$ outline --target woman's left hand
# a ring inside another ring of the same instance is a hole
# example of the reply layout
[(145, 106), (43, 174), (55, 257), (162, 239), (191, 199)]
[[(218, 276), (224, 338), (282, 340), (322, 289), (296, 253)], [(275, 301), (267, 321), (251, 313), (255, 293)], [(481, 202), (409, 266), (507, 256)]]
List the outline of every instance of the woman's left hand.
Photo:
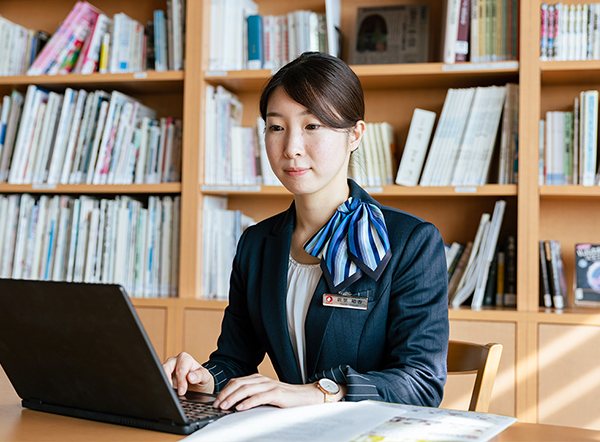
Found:
[(287, 384), (259, 374), (255, 374), (248, 376), (230, 380), (226, 386), (218, 395), (214, 405), (223, 409), (228, 409), (235, 405), (235, 409), (239, 411), (249, 409), (261, 405), (270, 404), (281, 408), (285, 408), (297, 406), (319, 404), (324, 402), (324, 395), (314, 384), (300, 385)]

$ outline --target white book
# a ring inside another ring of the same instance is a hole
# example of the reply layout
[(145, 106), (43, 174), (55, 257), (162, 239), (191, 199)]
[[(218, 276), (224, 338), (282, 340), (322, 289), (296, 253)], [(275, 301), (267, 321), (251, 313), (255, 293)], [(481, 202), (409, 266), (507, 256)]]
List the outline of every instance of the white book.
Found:
[(115, 200), (109, 200), (108, 205), (106, 223), (106, 230), (104, 236), (104, 243), (102, 261), (102, 271), (101, 282), (110, 283), (114, 282), (114, 255), (115, 251), (117, 234), (116, 233), (118, 222), (119, 201)]
[(146, 250), (147, 252), (146, 242), (148, 215), (148, 210), (145, 208), (141, 208), (139, 213), (136, 240), (136, 245), (135, 249), (136, 253), (135, 262), (135, 275), (134, 288), (131, 296), (138, 298), (143, 297), (143, 284), (145, 273)]
[(171, 259), (171, 270), (170, 280), (171, 284), (169, 293), (172, 298), (178, 296), (179, 286), (179, 273), (180, 251), (180, 226), (181, 198), (179, 195), (174, 197), (172, 221)]
[(29, 85), (27, 90), (23, 112), (19, 126), (12, 159), (8, 176), (8, 182), (12, 184), (22, 184), (26, 165), (31, 147), (32, 137), (33, 139), (38, 113), (38, 109), (42, 102), (47, 102), (48, 97), (48, 93), (38, 88), (34, 85)]
[(375, 166), (377, 170), (377, 174), (380, 178), (381, 182), (381, 185), (389, 185), (393, 184), (393, 179), (391, 173), (388, 177), (387, 163), (386, 163), (388, 159), (385, 153), (385, 146), (384, 146), (379, 123), (371, 123), (374, 142), (376, 150), (377, 160)]
[(148, 200), (148, 218), (145, 243), (147, 248), (145, 256), (143, 290), (143, 297), (147, 298), (151, 297), (152, 291), (152, 274), (153, 262), (156, 258), (156, 252), (154, 248), (155, 227), (156, 221), (156, 203), (157, 197), (151, 195)]
[(156, 172), (161, 141), (161, 129), (157, 121), (150, 127), (149, 146), (149, 153), (146, 170), (147, 170), (147, 175), (145, 181), (147, 183), (156, 183), (157, 179), (157, 172)]
[(461, 248), (461, 244), (457, 242), (453, 242), (450, 247), (446, 252), (446, 259), (447, 269), (449, 272), (451, 264), (456, 257)]
[(24, 164), (24, 168), (21, 181), (22, 184), (28, 184), (32, 182), (33, 170), (34, 170), (36, 161), (39, 154), (39, 149), (42, 131), (43, 131), (45, 118), (47, 111), (47, 103), (41, 102), (39, 105), (38, 111), (36, 117), (36, 122), (29, 152), (26, 160)]
[(83, 196), (80, 199), (81, 203), (77, 238), (77, 242), (75, 252), (75, 259), (73, 265), (73, 269), (72, 280), (75, 282), (82, 282), (84, 277), (89, 237), (90, 233), (90, 227), (91, 217), (94, 206), (94, 199)]
[(65, 153), (64, 160), (61, 168), (57, 168), (57, 172), (60, 171), (56, 176), (56, 182), (52, 177), (52, 184), (68, 184), (70, 174), (75, 155), (76, 148), (80, 132), (85, 132), (86, 128), (83, 125), (82, 119), (88, 94), (86, 90), (80, 89), (78, 93), (77, 99), (73, 115), (73, 119)]
[(97, 70), (99, 62), (102, 40), (105, 33), (109, 32), (112, 22), (110, 18), (104, 14), (100, 13), (96, 21), (93, 29), (89, 38), (89, 44), (87, 53), (83, 53), (82, 61), (80, 69), (80, 74), (91, 74)]
[(66, 265), (69, 246), (70, 234), (72, 233), (71, 226), (71, 221), (73, 213), (74, 200), (67, 197), (61, 200), (59, 211), (58, 225), (55, 230), (56, 240), (55, 251), (51, 256), (51, 260), (47, 272), (52, 280), (57, 281), (61, 281), (65, 279), (66, 273)]
[(36, 230), (34, 236), (35, 240), (31, 256), (31, 265), (28, 277), (35, 280), (41, 279), (42, 262), (44, 258), (42, 251), (42, 249), (44, 242), (44, 234), (46, 230), (47, 222), (47, 218), (50, 213), (50, 203), (51, 201), (49, 197), (45, 195), (41, 195), (38, 201), (38, 216)]
[[(484, 244), (486, 243), (490, 228), (489, 213), (486, 218), (487, 218), (485, 222), (480, 223), (480, 228), (477, 233), (467, 267), (453, 298), (451, 301), (452, 308), (458, 308), (475, 290), (479, 273), (483, 264), (483, 252)], [(477, 241), (477, 248), (475, 245)]]
[(380, 123), (376, 123), (379, 129), (383, 150), (385, 166), (386, 184), (390, 185), (394, 183), (395, 163), (394, 155), (396, 148), (394, 133), (394, 129), (392, 125), (386, 122), (382, 122)]
[(460, 0), (444, 0), (444, 7), (443, 30), (442, 60), (444, 63), (451, 64), (455, 63), (456, 51), (456, 44), (458, 33), (460, 6)]
[(113, 282), (116, 283), (126, 285), (126, 267), (128, 247), (127, 234), (129, 223), (129, 214), (128, 199), (122, 198), (119, 203), (117, 215), (118, 221), (115, 232), (116, 240), (115, 242), (116, 246), (114, 256), (114, 273)]
[(476, 88), (472, 106), (452, 178), (452, 186), (470, 185), (477, 186), (485, 184), (498, 129), (505, 96), (505, 87), (490, 86)]
[(582, 167), (581, 184), (585, 186), (591, 186), (595, 184), (597, 151), (598, 137), (598, 99), (599, 95), (597, 90), (584, 91), (582, 102), (583, 108), (579, 118), (583, 120), (583, 129), (581, 132), (582, 142)]
[(21, 195), (8, 195), (8, 205), (6, 225), (5, 231), (0, 233), (4, 235), (2, 243), (3, 249), (2, 266), (0, 274), (2, 278), (9, 278), (12, 276), (14, 256), (19, 220), (19, 214)]
[[(108, 200), (104, 198), (100, 200), (98, 212), (99, 212), (98, 218), (98, 222), (96, 244), (95, 250), (93, 252), (93, 263), (90, 267), (91, 271), (91, 275), (89, 275), (90, 280), (87, 282), (97, 283), (101, 282), (103, 249), (105, 244), (104, 242), (106, 227)], [(87, 272), (87, 265), (86, 267), (86, 274)]]
[(88, 239), (87, 244), (86, 255), (83, 270), (82, 280), (89, 283), (94, 282), (94, 272), (96, 260), (97, 247), (97, 243), (99, 236), (100, 210), (99, 203), (98, 201), (93, 201), (93, 206), (90, 217)]
[(173, 205), (172, 198), (168, 196), (162, 197), (161, 239), (160, 277), (159, 288), (159, 298), (169, 297), (170, 287), (171, 259), (170, 254), (171, 250), (172, 230), (172, 209)]
[(27, 240), (29, 232), (29, 226), (31, 218), (34, 201), (32, 196), (28, 194), (23, 194), (20, 199), (18, 222), (16, 233), (16, 239), (14, 249), (14, 256), (12, 266), (12, 278), (19, 279), (21, 278), (23, 273), (26, 250)]
[(148, 117), (143, 117), (141, 122), (140, 135), (139, 148), (137, 160), (135, 166), (135, 175), (134, 180), (135, 184), (143, 184), (144, 182), (146, 159), (148, 153), (149, 127), (151, 119)]
[(156, 210), (154, 226), (154, 233), (153, 248), (155, 255), (152, 263), (151, 278), (151, 297), (157, 298), (159, 293), (160, 273), (161, 242), (162, 222), (162, 200), (158, 196), (156, 199)]
[(173, 154), (173, 150), (175, 133), (175, 129), (173, 119), (170, 117), (166, 119), (165, 144), (165, 148), (164, 163), (162, 172), (160, 182), (169, 182), (169, 177), (172, 171)]
[(31, 273), (33, 261), (33, 256), (36, 240), (35, 235), (37, 231), (40, 206), (34, 202), (32, 206), (29, 223), (26, 234), (25, 247), (23, 258), (23, 267), (21, 277), (23, 279), (31, 279)]
[(4, 146), (5, 142), (5, 138), (8, 122), (11, 104), (11, 98), (8, 94), (3, 97), (0, 115), (0, 158), (2, 158), (2, 153)]
[(434, 173), (437, 166), (438, 157), (442, 155), (445, 141), (450, 135), (451, 128), (450, 123), (454, 110), (453, 106), (456, 95), (459, 94), (458, 89), (450, 88), (447, 92), (439, 119), (423, 169), (422, 175), (419, 184), (422, 186), (431, 186), (434, 179)]
[(40, 258), (39, 279), (44, 280), (50, 280), (52, 275), (51, 274), (53, 256), (56, 248), (56, 238), (57, 234), (61, 196), (55, 195), (49, 200), (43, 236), (43, 241), (42, 248), (40, 252)]
[(11, 159), (13, 155), (17, 132), (20, 124), (20, 120), (24, 103), (24, 96), (16, 90), (11, 93), (11, 98), (10, 113), (8, 119), (1, 158), (0, 159), (0, 182), (6, 182), (8, 178)]
[(373, 126), (368, 125), (362, 140), (362, 145), (360, 148), (364, 149), (366, 161), (367, 177), (368, 186), (381, 186), (382, 184), (378, 166), (379, 163), (373, 130), (369, 130)]
[(417, 186), (423, 166), (436, 117), (436, 113), (431, 111), (415, 108), (413, 113), (405, 146), (403, 152), (400, 164), (396, 177), (395, 183), (400, 185), (409, 186)]
[(119, 161), (126, 147), (128, 134), (130, 134), (131, 123), (137, 108), (137, 103), (129, 102), (125, 102), (121, 110), (116, 128), (116, 134), (114, 140), (112, 151), (110, 153), (110, 158), (107, 158), (108, 163), (106, 173), (101, 174), (100, 183), (103, 184), (115, 184), (115, 178)]
[(68, 245), (65, 262), (66, 266), (64, 273), (64, 280), (68, 282), (73, 281), (76, 254), (77, 254), (78, 243), (80, 239), (78, 236), (80, 232), (80, 218), (82, 201), (80, 198), (74, 200), (72, 210), (71, 217), (69, 225), (70, 229)]
[(83, 114), (73, 154), (72, 162), (69, 168), (65, 162), (61, 177), (61, 184), (75, 184), (78, 176), (82, 157), (89, 144), (89, 140), (95, 124), (95, 109), (97, 106), (98, 94), (96, 92), (88, 94), (84, 105)]
[[(3, 265), (4, 255), (4, 250), (8, 245), (8, 241), (6, 238), (7, 226), (9, 223), (9, 218), (8, 214), (9, 208), (9, 197), (0, 194), (0, 273)], [(2, 23), (0, 20), (0, 34), (1, 30)]]
[(43, 177), (42, 182), (47, 182), (51, 184), (57, 184), (61, 173), (64, 162), (69, 136), (74, 119), (74, 115), (78, 92), (68, 87), (65, 91), (56, 136), (52, 150), (50, 162), (47, 175)]
[(481, 309), (483, 299), (488, 278), (490, 266), (493, 260), (500, 230), (505, 210), (506, 202), (503, 200), (498, 200), (495, 205), (494, 213), (493, 213), (489, 232), (483, 249), (482, 262), (475, 289), (471, 309), (476, 310)]
[(89, 159), (83, 171), (82, 180), (85, 184), (92, 184), (97, 160), (99, 152), (99, 149), (106, 120), (109, 105), (109, 101), (101, 101), (100, 107), (96, 124), (96, 128), (89, 152)]
[(49, 161), (50, 151), (55, 139), (58, 119), (61, 110), (63, 95), (53, 92), (49, 92), (47, 105), (39, 141), (38, 151), (35, 160), (34, 166), (30, 173), (29, 167), (24, 178), (26, 182), (41, 183)]
[(126, 103), (132, 103), (138, 101), (131, 97), (117, 91), (112, 91), (107, 116), (104, 125), (101, 140), (98, 150), (95, 168), (92, 181), (93, 184), (106, 184), (107, 175), (113, 148), (114, 148), (115, 141), (121, 110)]

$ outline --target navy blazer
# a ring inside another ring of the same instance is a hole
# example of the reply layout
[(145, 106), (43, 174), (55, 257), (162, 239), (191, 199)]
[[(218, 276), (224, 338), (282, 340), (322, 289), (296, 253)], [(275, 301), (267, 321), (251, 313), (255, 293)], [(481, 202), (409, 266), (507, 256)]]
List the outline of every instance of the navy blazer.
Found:
[[(322, 294), (329, 292), (325, 280), (321, 277), (311, 301), (305, 322), (306, 364), (309, 381), (327, 377), (347, 386), (346, 400), (371, 399), (426, 406), (438, 406), (441, 401), (446, 378), (446, 363), (449, 334), (447, 288), (447, 273), (444, 244), (437, 227), (410, 214), (379, 204), (353, 181), (349, 180), (350, 196), (380, 207), (386, 221), (392, 252), (391, 259), (378, 281), (364, 275), (343, 291), (368, 297), (368, 310), (359, 310), (322, 306)], [(247, 229), (239, 240), (230, 281), (229, 304), (225, 311), (218, 348), (204, 365), (215, 377), (215, 392), (221, 391), (229, 379), (254, 374), (267, 352), (281, 381), (293, 384), (303, 384), (289, 335), (286, 310), (288, 260), (295, 219), (295, 207), (293, 203), (288, 210), (263, 221)]]

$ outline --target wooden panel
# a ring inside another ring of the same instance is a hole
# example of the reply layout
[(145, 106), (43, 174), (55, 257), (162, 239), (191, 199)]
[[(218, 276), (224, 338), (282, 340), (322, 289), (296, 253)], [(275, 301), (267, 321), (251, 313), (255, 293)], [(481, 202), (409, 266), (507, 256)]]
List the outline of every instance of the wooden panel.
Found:
[[(492, 342), (503, 344), (503, 351), (491, 401), (489, 412), (511, 416), (515, 416), (515, 400), (516, 328), (515, 323), (509, 322), (504, 323), (500, 322), (464, 321), (450, 321), (450, 339), (466, 341), (484, 344)], [(455, 409), (468, 410), (475, 375), (455, 375), (449, 377), (445, 390), (445, 397), (440, 407)]]
[(573, 426), (600, 430), (600, 358), (598, 344), (600, 340), (600, 326), (561, 325), (557, 324), (539, 324), (538, 333), (538, 423)]
[(138, 305), (135, 309), (154, 348), (160, 361), (163, 362), (166, 358), (167, 325), (167, 308), (147, 307), (139, 307)]

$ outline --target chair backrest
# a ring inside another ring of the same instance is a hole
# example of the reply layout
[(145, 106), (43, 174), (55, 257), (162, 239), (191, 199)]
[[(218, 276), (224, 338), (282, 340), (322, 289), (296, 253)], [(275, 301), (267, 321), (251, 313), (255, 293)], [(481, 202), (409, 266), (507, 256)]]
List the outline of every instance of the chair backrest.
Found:
[(450, 341), (448, 350), (447, 367), (448, 375), (467, 374), (477, 373), (472, 393), (469, 407), (469, 411), (487, 412), (489, 407), (492, 392), (503, 348), (501, 344), (491, 343), (484, 345), (459, 341)]

